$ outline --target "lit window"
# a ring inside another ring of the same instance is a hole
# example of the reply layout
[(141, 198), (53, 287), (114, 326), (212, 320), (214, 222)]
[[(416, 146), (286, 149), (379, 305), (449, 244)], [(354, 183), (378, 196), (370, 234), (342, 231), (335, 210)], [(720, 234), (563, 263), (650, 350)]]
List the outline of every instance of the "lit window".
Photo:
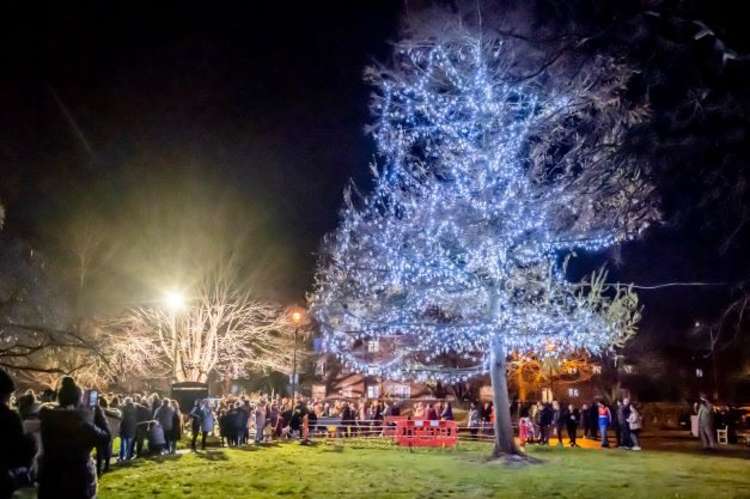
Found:
[(393, 397), (407, 399), (411, 397), (411, 389), (410, 385), (406, 384), (394, 384), (391, 389)]
[(378, 353), (379, 351), (379, 341), (377, 340), (371, 340), (367, 342), (367, 349), (369, 353)]
[(568, 367), (567, 370), (568, 374), (576, 374), (578, 371), (577, 367), (571, 366), (572, 367)]
[(623, 366), (623, 369), (626, 374), (633, 374), (634, 372), (634, 366), (632, 365), (627, 365)]
[(602, 371), (602, 367), (599, 365), (593, 365), (592, 368), (592, 373), (595, 374), (601, 374)]
[(569, 388), (568, 391), (568, 396), (572, 398), (576, 398), (579, 397), (579, 389), (577, 388)]
[(696, 368), (695, 372), (696, 376), (696, 377), (701, 378), (703, 377), (703, 370), (700, 368)]
[(370, 399), (375, 399), (379, 398), (380, 394), (379, 386), (377, 385), (369, 385), (371, 386), (367, 386), (367, 398)]
[(551, 388), (546, 387), (542, 389), (542, 402), (547, 403), (552, 402), (554, 398)]

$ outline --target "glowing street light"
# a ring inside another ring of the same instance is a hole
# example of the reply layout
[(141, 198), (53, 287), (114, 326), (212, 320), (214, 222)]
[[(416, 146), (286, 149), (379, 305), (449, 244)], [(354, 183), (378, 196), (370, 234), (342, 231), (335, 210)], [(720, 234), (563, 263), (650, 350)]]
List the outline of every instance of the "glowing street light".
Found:
[(303, 319), (303, 313), (300, 309), (295, 307), (290, 315), (290, 317), (295, 327), (294, 334), (293, 361), (293, 368), (291, 384), (292, 384), (292, 397), (293, 405), (296, 401), (297, 385), (298, 385), (297, 374), (297, 364), (296, 360), (297, 356), (298, 333), (299, 327)]
[(175, 290), (171, 290), (166, 292), (164, 296), (164, 302), (167, 308), (172, 312), (176, 312), (181, 310), (185, 308), (185, 298), (182, 292)]

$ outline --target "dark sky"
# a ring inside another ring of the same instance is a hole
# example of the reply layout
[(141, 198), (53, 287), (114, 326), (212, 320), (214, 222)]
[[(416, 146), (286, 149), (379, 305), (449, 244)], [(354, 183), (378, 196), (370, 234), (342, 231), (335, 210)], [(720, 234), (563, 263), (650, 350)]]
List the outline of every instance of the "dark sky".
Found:
[[(287, 300), (301, 301), (311, 282), (315, 251), (323, 234), (335, 228), (343, 188), (350, 177), (365, 183), (374, 148), (362, 130), (368, 119), (368, 89), (362, 80), (363, 69), (371, 60), (388, 58), (388, 41), (395, 39), (403, 3), (397, 0), (373, 0), (352, 2), (278, 2), (260, 7), (260, 2), (224, 4), (177, 2), (88, 2), (15, 13), (6, 16), (3, 74), (0, 83), (0, 195), (9, 209), (6, 231), (44, 245), (40, 220), (66, 207), (68, 193), (86, 191), (89, 185), (109, 179), (113, 190), (139, 189), (138, 178), (166, 186), (178, 176), (194, 176), (197, 182), (223, 183), (227, 189), (253, 200), (258, 210), (266, 211), (289, 255), (278, 294)], [(623, 249), (624, 265), (613, 270), (613, 277), (649, 284), (675, 280), (744, 280), (744, 245), (736, 246), (734, 255), (718, 258), (714, 237), (698, 235), (692, 226), (671, 224), (651, 231), (645, 240), (629, 244)], [(696, 318), (711, 315), (729, 296), (725, 287), (642, 293), (647, 308), (644, 328), (652, 338), (683, 330)]]
[[(166, 2), (132, 3), (91, 2), (18, 14), (4, 49), (9, 57), (0, 86), (3, 107), (0, 116), (0, 194), (8, 206), (8, 230), (34, 239), (38, 222), (46, 211), (54, 211), (61, 189), (78, 188), (91, 180), (118, 176), (135, 164), (147, 169), (185, 170), (184, 175), (209, 176), (257, 200), (261, 210), (272, 212), (274, 223), (284, 228), (293, 264), (281, 285), (289, 299), (301, 299), (310, 282), (315, 252), (323, 233), (334, 229), (343, 187), (351, 176), (365, 180), (374, 149), (362, 130), (367, 121), (368, 90), (362, 81), (363, 67), (375, 58), (383, 59), (397, 30), (400, 1), (343, 2), (279, 2), (277, 7), (250, 2), (211, 7), (205, 3)], [(55, 96), (67, 109), (80, 131), (71, 126)]]

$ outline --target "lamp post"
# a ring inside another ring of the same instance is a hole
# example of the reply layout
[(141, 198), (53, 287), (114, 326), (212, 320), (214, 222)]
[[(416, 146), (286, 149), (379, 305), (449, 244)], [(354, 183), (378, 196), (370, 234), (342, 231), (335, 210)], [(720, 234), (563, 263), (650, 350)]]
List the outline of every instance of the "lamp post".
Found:
[(302, 320), (302, 313), (296, 309), (291, 315), (291, 319), (295, 326), (294, 334), (293, 357), (292, 387), (292, 401), (293, 405), (296, 401), (297, 383), (297, 366), (296, 362), (297, 352), (298, 334), (299, 326)]
[(183, 293), (177, 290), (170, 290), (164, 294), (164, 302), (170, 314), (170, 319), (171, 337), (173, 344), (173, 375), (175, 383), (179, 381), (178, 375), (180, 367), (177, 328), (176, 319), (177, 321), (177, 313), (185, 307), (185, 299)]

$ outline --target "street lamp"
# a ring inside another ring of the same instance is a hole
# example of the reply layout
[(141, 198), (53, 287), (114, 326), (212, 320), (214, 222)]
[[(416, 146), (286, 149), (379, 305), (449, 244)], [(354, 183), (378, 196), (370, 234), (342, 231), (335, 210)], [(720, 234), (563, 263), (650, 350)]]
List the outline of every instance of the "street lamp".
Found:
[(179, 381), (178, 377), (179, 367), (179, 354), (177, 332), (176, 317), (177, 313), (185, 308), (186, 301), (183, 293), (178, 290), (169, 290), (164, 295), (164, 303), (169, 311), (170, 315), (171, 338), (173, 343), (173, 374), (175, 383)]
[(169, 290), (164, 295), (164, 302), (167, 307), (170, 311), (174, 313), (182, 310), (185, 306), (185, 298), (183, 293), (178, 290)]
[(294, 334), (293, 356), (293, 360), (292, 387), (292, 403), (294, 404), (296, 400), (297, 384), (297, 366), (296, 362), (298, 343), (298, 335), (299, 327), (302, 322), (303, 314), (299, 309), (295, 309), (290, 316), (295, 327)]

